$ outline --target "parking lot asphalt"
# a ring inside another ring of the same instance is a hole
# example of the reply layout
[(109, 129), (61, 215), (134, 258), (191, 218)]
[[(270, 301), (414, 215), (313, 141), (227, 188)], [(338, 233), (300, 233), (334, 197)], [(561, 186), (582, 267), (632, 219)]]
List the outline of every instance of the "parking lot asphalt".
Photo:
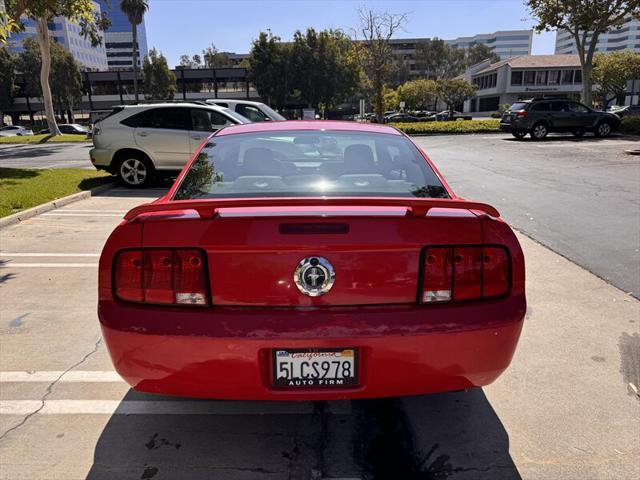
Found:
[(0, 167), (15, 168), (73, 168), (94, 169), (89, 159), (89, 151), (92, 147), (92, 143), (86, 142), (84, 143), (50, 143), (41, 145), (37, 144), (33, 145), (7, 144), (0, 145)]
[(510, 369), (491, 386), (473, 391), (369, 401), (281, 403), (190, 400), (134, 393), (116, 376), (101, 339), (96, 312), (98, 255), (108, 235), (127, 209), (161, 194), (162, 190), (131, 192), (120, 188), (33, 218), (0, 231), (0, 479), (320, 479), (324, 478), (399, 479), (637, 479), (640, 475), (640, 447), (638, 439), (639, 398), (632, 389), (640, 384), (640, 302), (525, 236), (519, 235), (527, 261), (528, 314), (520, 344)]
[(640, 299), (640, 157), (626, 154), (624, 150), (639, 146), (640, 139), (620, 136), (603, 139), (587, 136), (580, 139), (564, 135), (551, 136), (543, 141), (516, 140), (510, 135), (495, 134), (489, 135), (433, 136), (414, 138), (436, 164), (459, 196), (493, 204), (512, 226), (623, 290)]

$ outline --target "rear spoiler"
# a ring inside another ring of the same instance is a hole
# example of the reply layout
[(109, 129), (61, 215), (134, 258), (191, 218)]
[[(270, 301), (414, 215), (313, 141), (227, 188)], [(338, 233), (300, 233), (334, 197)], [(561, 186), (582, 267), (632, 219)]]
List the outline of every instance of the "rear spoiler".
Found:
[(177, 201), (166, 203), (151, 203), (138, 206), (128, 212), (123, 219), (129, 222), (155, 219), (184, 218), (217, 218), (219, 209), (228, 208), (271, 207), (277, 208), (288, 207), (403, 207), (407, 209), (406, 215), (414, 217), (424, 217), (432, 208), (477, 210), (493, 217), (499, 217), (499, 212), (493, 207), (487, 204), (459, 199), (433, 199), (385, 197), (261, 197), (259, 198), (224, 198), (214, 199)]

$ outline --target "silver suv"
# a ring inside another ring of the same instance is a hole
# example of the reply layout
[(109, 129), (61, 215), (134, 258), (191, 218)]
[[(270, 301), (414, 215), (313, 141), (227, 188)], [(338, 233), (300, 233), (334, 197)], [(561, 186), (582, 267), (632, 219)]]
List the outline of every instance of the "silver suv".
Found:
[(157, 103), (153, 104), (118, 106), (106, 117), (95, 124), (93, 131), (93, 140), (94, 148), (90, 150), (90, 158), (95, 167), (116, 175), (125, 186), (135, 188), (147, 187), (158, 176), (170, 176), (178, 173), (196, 150), (211, 133), (228, 125), (250, 123), (248, 119), (227, 108), (191, 103)]
[(283, 121), (287, 119), (264, 103), (245, 100), (229, 99), (208, 99), (204, 101), (208, 104), (215, 105), (228, 108), (245, 117), (252, 122), (273, 121)]

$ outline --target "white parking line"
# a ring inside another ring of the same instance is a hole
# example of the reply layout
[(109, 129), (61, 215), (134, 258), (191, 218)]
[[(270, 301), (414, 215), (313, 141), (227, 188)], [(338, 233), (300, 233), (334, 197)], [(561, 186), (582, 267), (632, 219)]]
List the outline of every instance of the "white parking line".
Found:
[(98, 257), (101, 255), (97, 253), (36, 253), (0, 252), (0, 256), (11, 257)]
[[(39, 400), (1, 400), (0, 405), (0, 415), (27, 415), (38, 410), (38, 415), (67, 415), (90, 414), (122, 415), (267, 415), (310, 414), (314, 412), (314, 405), (310, 402), (256, 402), (208, 400), (195, 401), (191, 400), (167, 400), (163, 401), (125, 400), (45, 400), (44, 404)], [(347, 401), (328, 402), (330, 414), (351, 414), (351, 404)]]
[(15, 268), (97, 268), (99, 264), (95, 263), (17, 263), (12, 262), (0, 264), (0, 269)]
[(18, 382), (18, 383), (41, 382), (52, 382), (58, 380), (58, 383), (63, 382), (89, 382), (93, 383), (112, 382), (123, 382), (120, 376), (114, 371), (85, 371), (76, 370), (67, 372), (63, 375), (64, 371), (10, 371), (0, 372), (0, 383)]
[(94, 209), (72, 209), (64, 208), (59, 210), (62, 213), (100, 213), (121, 214), (125, 214), (128, 210), (112, 210), (104, 209), (106, 210)]
[(44, 213), (39, 216), (44, 217), (51, 217), (55, 216), (56, 217), (121, 217), (124, 215), (122, 214), (98, 213)]

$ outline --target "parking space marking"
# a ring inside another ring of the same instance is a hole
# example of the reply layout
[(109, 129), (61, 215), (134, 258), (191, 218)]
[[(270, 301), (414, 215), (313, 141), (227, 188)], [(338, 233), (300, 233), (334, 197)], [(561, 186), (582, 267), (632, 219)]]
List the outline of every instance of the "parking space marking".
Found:
[(104, 209), (106, 210), (92, 209), (70, 209), (64, 208), (59, 210), (62, 213), (100, 213), (121, 214), (125, 214), (128, 210), (112, 210)]
[(65, 213), (61, 212), (59, 213), (44, 213), (39, 216), (44, 217), (54, 217), (52, 216), (59, 217), (122, 217), (123, 214), (99, 213)]
[[(149, 400), (44, 400), (1, 400), (0, 405), (0, 415), (27, 415), (35, 412), (39, 415), (77, 415), (81, 414), (130, 415), (247, 415), (290, 415), (312, 414), (315, 406), (310, 402), (256, 402), (205, 400)], [(351, 404), (347, 401), (327, 402), (330, 413), (340, 415), (351, 414)]]
[(82, 371), (78, 370), (65, 373), (62, 371), (10, 371), (0, 372), (0, 383), (19, 383), (50, 382), (57, 381), (57, 383), (63, 383), (68, 382), (72, 383), (81, 382), (99, 383), (106, 382), (115, 382), (119, 383), (123, 382), (120, 376), (114, 371)]
[(97, 268), (99, 264), (95, 263), (16, 263), (10, 262), (12, 263), (4, 263), (0, 264), (0, 269), (15, 268)]
[(0, 252), (0, 256), (11, 257), (98, 257), (101, 255), (98, 253), (36, 253)]

